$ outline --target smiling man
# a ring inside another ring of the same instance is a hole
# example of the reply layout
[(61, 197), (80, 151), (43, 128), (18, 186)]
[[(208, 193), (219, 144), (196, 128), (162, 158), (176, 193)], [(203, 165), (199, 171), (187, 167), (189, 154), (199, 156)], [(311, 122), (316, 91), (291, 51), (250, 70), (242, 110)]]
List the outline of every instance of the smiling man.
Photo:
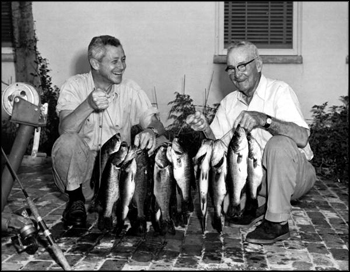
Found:
[(222, 101), (210, 126), (202, 113), (198, 112), (189, 116), (186, 121), (195, 131), (204, 131), (207, 136), (216, 139), (221, 139), (228, 147), (234, 131), (239, 125), (257, 141), (263, 153), (262, 157), (263, 175), (261, 188), (258, 190), (260, 207), (256, 204), (247, 203), (242, 215), (236, 216), (226, 215), (226, 221), (233, 225), (250, 227), (257, 222), (263, 220), (261, 224), (252, 232), (248, 233), (246, 237), (247, 242), (262, 244), (270, 244), (290, 237), (288, 222), (291, 210), (291, 200), (298, 199), (307, 193), (313, 186), (316, 180), (315, 170), (310, 161), (313, 157), (313, 153), (308, 142), (310, 131), (308, 126), (303, 117), (296, 94), (289, 85), (282, 81), (267, 78), (262, 73), (263, 63), (255, 45), (247, 41), (237, 41), (228, 48), (226, 72), (235, 87), (234, 91), (227, 95)]
[[(126, 57), (123, 47), (117, 38), (107, 35), (93, 37), (88, 47), (88, 58), (91, 69), (89, 73), (76, 75), (68, 79), (61, 88), (56, 110), (60, 120), (59, 128), (60, 136), (55, 143), (52, 150), (53, 171), (55, 183), (62, 192), (68, 194), (69, 200), (63, 214), (63, 220), (67, 225), (80, 226), (85, 224), (86, 218), (85, 202), (92, 199), (94, 191), (90, 184), (93, 169), (98, 152), (104, 143), (117, 133), (120, 133), (122, 141), (126, 141), (129, 145), (133, 144), (142, 149), (147, 149), (150, 153), (156, 148), (156, 135), (164, 134), (165, 130), (163, 125), (157, 116), (158, 112), (152, 105), (148, 97), (136, 82), (122, 78), (126, 68)], [(143, 130), (135, 136), (134, 142), (131, 143), (131, 128), (135, 125), (139, 125)]]

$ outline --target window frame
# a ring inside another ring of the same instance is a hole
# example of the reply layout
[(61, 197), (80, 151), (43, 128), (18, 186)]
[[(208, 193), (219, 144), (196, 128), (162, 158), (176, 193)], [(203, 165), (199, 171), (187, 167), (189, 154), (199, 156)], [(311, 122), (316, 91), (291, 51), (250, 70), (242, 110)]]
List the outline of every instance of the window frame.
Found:
[[(301, 21), (302, 15), (302, 2), (293, 2), (293, 45), (292, 49), (283, 49), (267, 48), (263, 49), (263, 48), (259, 49), (259, 54), (269, 56), (301, 56), (301, 37), (302, 19)], [(220, 1), (215, 3), (216, 20), (215, 33), (215, 55), (227, 55), (227, 49), (224, 48), (224, 2)]]

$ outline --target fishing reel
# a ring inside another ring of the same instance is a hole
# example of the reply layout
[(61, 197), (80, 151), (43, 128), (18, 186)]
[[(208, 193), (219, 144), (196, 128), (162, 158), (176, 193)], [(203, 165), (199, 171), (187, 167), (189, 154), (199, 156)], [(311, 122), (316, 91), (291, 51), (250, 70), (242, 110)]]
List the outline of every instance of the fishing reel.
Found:
[(16, 234), (11, 239), (14, 246), (19, 253), (25, 252), (31, 255), (35, 254), (39, 247), (38, 238), (39, 238), (37, 225), (35, 221), (29, 216), (28, 212), (25, 208), (19, 215), (15, 215), (17, 219), (17, 221), (21, 221), (21, 223), (25, 223), (24, 225), (17, 222), (17, 225), (11, 227), (15, 227)]
[(16, 236), (15, 236), (11, 238), (13, 243), (13, 244), (19, 253), (21, 253), (24, 251), (29, 254), (31, 255), (35, 254), (39, 247), (38, 241), (37, 240), (38, 236), (38, 232), (36, 228), (32, 225), (26, 225), (20, 229)]

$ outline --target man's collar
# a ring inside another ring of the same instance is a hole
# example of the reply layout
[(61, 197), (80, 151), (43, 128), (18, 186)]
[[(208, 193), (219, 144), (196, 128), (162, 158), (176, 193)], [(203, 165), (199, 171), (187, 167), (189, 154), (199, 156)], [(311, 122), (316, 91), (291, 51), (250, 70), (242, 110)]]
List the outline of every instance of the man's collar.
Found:
[(265, 99), (266, 91), (267, 80), (266, 78), (262, 73), (260, 79), (260, 80), (257, 88), (255, 92), (257, 96), (263, 100)]
[[(89, 84), (92, 90), (95, 88), (95, 85), (91, 70), (90, 70), (88, 74), (89, 74)], [(112, 84), (110, 88), (109, 94), (114, 94), (112, 93), (117, 92), (118, 88), (115, 88), (121, 84)]]
[[(256, 90), (255, 91), (253, 95), (253, 97), (254, 99), (254, 96), (258, 96), (259, 98), (263, 100), (265, 99), (266, 89), (267, 80), (265, 76), (262, 74), (261, 74), (259, 82)], [(243, 93), (237, 90), (238, 92), (238, 96), (237, 99), (246, 104), (246, 100)]]

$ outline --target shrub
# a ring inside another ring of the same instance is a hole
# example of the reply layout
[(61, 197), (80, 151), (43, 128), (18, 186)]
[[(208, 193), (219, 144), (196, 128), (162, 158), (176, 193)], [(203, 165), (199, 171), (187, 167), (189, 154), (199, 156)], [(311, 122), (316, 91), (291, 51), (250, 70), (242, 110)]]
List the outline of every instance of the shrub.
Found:
[(201, 140), (205, 138), (203, 132), (198, 132), (193, 130), (189, 127), (185, 121), (188, 115), (195, 113), (196, 109), (200, 109), (207, 118), (209, 123), (211, 122), (214, 116), (216, 111), (219, 104), (216, 104), (212, 107), (207, 106), (203, 107), (194, 105), (191, 97), (186, 94), (182, 94), (175, 92), (176, 98), (167, 104), (172, 106), (169, 112), (168, 119), (173, 121), (167, 128), (166, 135), (169, 140), (172, 141), (174, 137), (178, 137), (182, 143), (184, 148), (188, 151), (191, 157), (195, 156), (201, 144)]
[[(37, 64), (38, 70), (37, 74), (31, 74), (35, 77), (39, 77), (39, 81), (40, 83), (36, 88), (41, 90), (41, 104), (48, 103), (47, 123), (45, 127), (42, 127), (40, 137), (39, 150), (43, 151), (49, 156), (51, 156), (51, 150), (54, 143), (59, 136), (58, 130), (59, 120), (58, 116), (56, 112), (56, 107), (59, 94), (60, 90), (57, 86), (52, 86), (51, 76), (47, 73), (49, 72), (47, 59), (42, 57), (37, 50), (37, 61), (34, 62)], [(32, 149), (32, 141), (30, 147)]]
[(327, 178), (331, 178), (339, 182), (348, 182), (348, 169), (349, 165), (348, 160), (348, 129), (349, 121), (348, 117), (349, 103), (348, 96), (341, 96), (340, 100), (342, 101), (343, 105), (337, 106), (333, 106), (327, 111), (326, 109), (329, 102), (326, 102), (321, 105), (314, 105), (311, 111), (313, 114), (313, 121), (310, 127), (311, 131), (310, 140), (309, 138), (310, 145), (314, 153), (314, 157), (311, 162), (315, 167), (318, 174)]
[[(43, 58), (37, 50), (36, 43), (36, 37), (34, 40), (34, 47), (36, 59), (33, 65), (36, 69), (36, 73), (31, 73), (31, 77), (40, 79), (38, 81), (32, 80), (34, 82), (39, 82), (39, 84), (33, 84), (40, 97), (40, 104), (42, 105), (48, 102), (48, 108), (47, 121), (46, 125), (41, 128), (39, 147), (39, 152), (43, 152), (50, 156), (52, 147), (54, 143), (59, 136), (58, 129), (59, 120), (55, 110), (60, 89), (56, 86), (52, 86), (51, 78), (49, 74), (48, 62), (46, 58)], [(10, 120), (2, 120), (2, 138), (5, 147), (4, 151), (8, 154), (10, 153), (14, 140), (17, 134), (18, 125), (14, 123)], [(25, 153), (25, 155), (30, 155), (32, 151), (34, 135), (32, 135)]]

